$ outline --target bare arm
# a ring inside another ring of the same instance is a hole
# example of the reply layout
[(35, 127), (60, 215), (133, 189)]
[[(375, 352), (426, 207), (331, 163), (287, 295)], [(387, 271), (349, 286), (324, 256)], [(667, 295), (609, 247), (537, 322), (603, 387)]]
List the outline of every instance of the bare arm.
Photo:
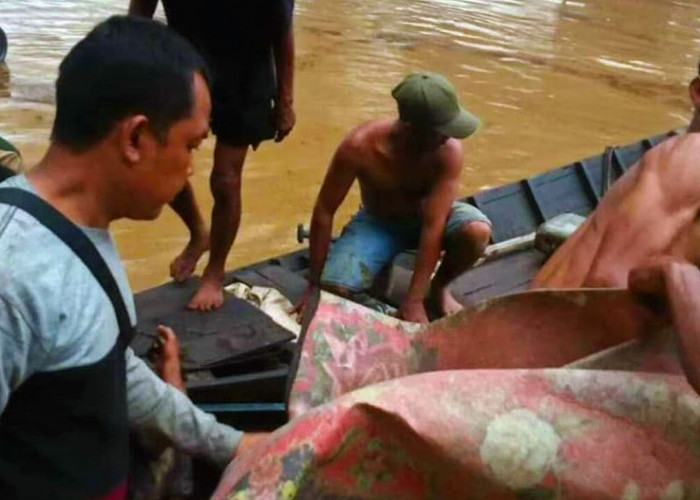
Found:
[(155, 12), (159, 0), (130, 0), (130, 6), (129, 4), (128, 14), (150, 18), (152, 18)]
[(223, 465), (229, 461), (236, 451), (244, 434), (216, 421), (215, 417), (199, 409), (180, 391), (163, 381), (139, 358), (128, 347), (126, 354), (127, 399), (129, 420), (132, 426), (154, 429), (166, 436), (179, 448), (189, 453), (205, 456), (214, 462)]
[(682, 365), (687, 378), (692, 387), (700, 394), (700, 269), (689, 263), (674, 262), (667, 265), (665, 274), (666, 289), (674, 325), (678, 338), (679, 352)]
[(357, 176), (357, 171), (352, 148), (347, 142), (343, 142), (339, 147), (332, 160), (323, 183), (314, 208), (311, 225), (310, 240), (310, 264), (309, 281), (312, 286), (318, 287), (330, 244), (334, 217), (335, 213), (347, 194)]
[[(401, 309), (401, 314), (404, 319), (414, 321), (427, 322), (423, 305), (423, 300), (429, 285), (431, 275), (440, 255), (445, 225), (453, 203), (458, 195), (460, 178), (462, 154), (461, 143), (450, 147), (446, 146), (443, 155), (443, 171), (424, 203), (423, 210), (423, 221), (416, 263), (408, 292)], [(408, 311), (418, 311), (418, 317)]]
[(631, 291), (660, 298), (666, 302), (671, 316), (677, 340), (680, 360), (687, 379), (691, 386), (700, 394), (700, 270), (694, 265), (686, 261), (679, 261), (667, 256), (651, 261), (647, 265), (631, 270), (628, 281), (628, 286)]
[(276, 140), (280, 141), (293, 129), (295, 122), (295, 116), (293, 108), (295, 48), (293, 26), (293, 18), (294, 0), (289, 0), (283, 1), (284, 7), (273, 47), (277, 80), (277, 109), (276, 124), (278, 132)]

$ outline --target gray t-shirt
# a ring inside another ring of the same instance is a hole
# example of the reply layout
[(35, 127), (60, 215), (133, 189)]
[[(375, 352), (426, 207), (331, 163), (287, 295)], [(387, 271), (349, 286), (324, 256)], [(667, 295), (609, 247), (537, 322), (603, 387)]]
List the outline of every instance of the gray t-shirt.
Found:
[[(81, 260), (49, 230), (24, 211), (0, 203), (0, 417), (4, 411), (11, 393), (33, 374), (92, 364), (103, 358), (113, 347), (119, 334), (116, 316), (109, 298)], [(242, 435), (240, 431), (218, 423), (214, 417), (196, 408), (189, 399), (175, 388), (165, 383), (129, 348), (126, 352), (128, 414), (132, 426), (157, 429), (170, 438), (176, 446), (187, 452), (205, 456), (223, 465), (231, 459)], [(133, 324), (136, 320), (135, 307), (128, 280), (110, 233), (106, 230), (82, 227), (82, 229), (97, 248), (117, 281)], [(0, 187), (15, 187), (35, 192), (24, 175), (19, 175), (2, 182)]]

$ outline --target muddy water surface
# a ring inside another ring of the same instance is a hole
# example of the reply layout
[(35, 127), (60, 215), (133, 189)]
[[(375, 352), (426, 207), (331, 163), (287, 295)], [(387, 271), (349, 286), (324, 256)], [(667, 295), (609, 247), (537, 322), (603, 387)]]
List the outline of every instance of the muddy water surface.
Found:
[[(685, 124), (689, 114), (686, 86), (694, 74), (700, 50), (700, 0), (358, 0), (297, 0), (296, 19), (297, 52), (296, 105), (298, 126), (283, 144), (265, 144), (247, 159), (244, 181), (244, 209), (242, 227), (227, 265), (236, 267), (298, 248), (294, 235), (297, 222), (308, 222), (315, 195), (333, 150), (345, 133), (359, 122), (395, 113), (389, 90), (406, 72), (423, 68), (447, 74), (458, 89), (464, 105), (483, 119), (482, 132), (466, 142), (464, 194), (521, 178), (600, 151), (608, 144), (622, 144)], [(38, 161), (44, 151), (53, 114), (52, 84), (60, 58), (93, 24), (108, 15), (125, 11), (127, 1), (103, 0), (0, 0), (0, 24), (9, 36), (10, 98), (0, 92), (0, 133), (19, 145), (29, 165)], [(166, 281), (168, 264), (187, 240), (185, 228), (167, 208), (157, 221), (146, 223), (120, 222), (113, 227), (135, 291)], [(208, 188), (213, 143), (208, 140), (197, 154), (194, 183), (202, 208), (208, 213), (212, 203)], [(335, 224), (340, 227), (358, 207), (358, 194), (355, 188), (341, 209)]]

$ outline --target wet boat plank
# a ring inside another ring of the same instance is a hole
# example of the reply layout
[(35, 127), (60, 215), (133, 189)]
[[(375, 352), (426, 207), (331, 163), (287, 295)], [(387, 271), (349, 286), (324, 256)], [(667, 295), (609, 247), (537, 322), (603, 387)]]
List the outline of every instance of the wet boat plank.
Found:
[(193, 278), (182, 284), (168, 283), (138, 294), (135, 298), (138, 315), (137, 334), (131, 346), (138, 355), (144, 355), (152, 343), (159, 324), (164, 324), (173, 328), (178, 334), (183, 351), (183, 364), (187, 369), (194, 370), (209, 368), (225, 362), (234, 362), (239, 358), (270, 349), (288, 342), (294, 338), (292, 334), (278, 325), (258, 309), (242, 300), (227, 296), (224, 306), (216, 311), (202, 313), (185, 310), (187, 303), (199, 285), (199, 280)]

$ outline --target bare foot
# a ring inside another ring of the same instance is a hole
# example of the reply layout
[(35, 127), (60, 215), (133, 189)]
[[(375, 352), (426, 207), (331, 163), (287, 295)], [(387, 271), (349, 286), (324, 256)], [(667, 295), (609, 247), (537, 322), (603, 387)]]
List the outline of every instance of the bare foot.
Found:
[(170, 276), (176, 281), (184, 281), (192, 275), (202, 254), (209, 249), (209, 242), (210, 240), (208, 232), (204, 231), (198, 236), (193, 235), (181, 254), (176, 257), (170, 265)]
[(455, 314), (463, 310), (464, 306), (455, 299), (448, 287), (443, 287), (435, 290), (431, 290), (430, 299), (432, 303), (439, 313), (444, 316)]
[(162, 325), (158, 327), (158, 332), (160, 344), (156, 362), (156, 369), (159, 376), (167, 383), (173, 386), (185, 393), (185, 384), (182, 376), (180, 354), (180, 344), (174, 332), (171, 328)]
[(198, 291), (191, 300), (188, 305), (188, 309), (200, 311), (211, 311), (219, 308), (223, 305), (224, 301), (223, 279), (207, 277), (206, 272)]

